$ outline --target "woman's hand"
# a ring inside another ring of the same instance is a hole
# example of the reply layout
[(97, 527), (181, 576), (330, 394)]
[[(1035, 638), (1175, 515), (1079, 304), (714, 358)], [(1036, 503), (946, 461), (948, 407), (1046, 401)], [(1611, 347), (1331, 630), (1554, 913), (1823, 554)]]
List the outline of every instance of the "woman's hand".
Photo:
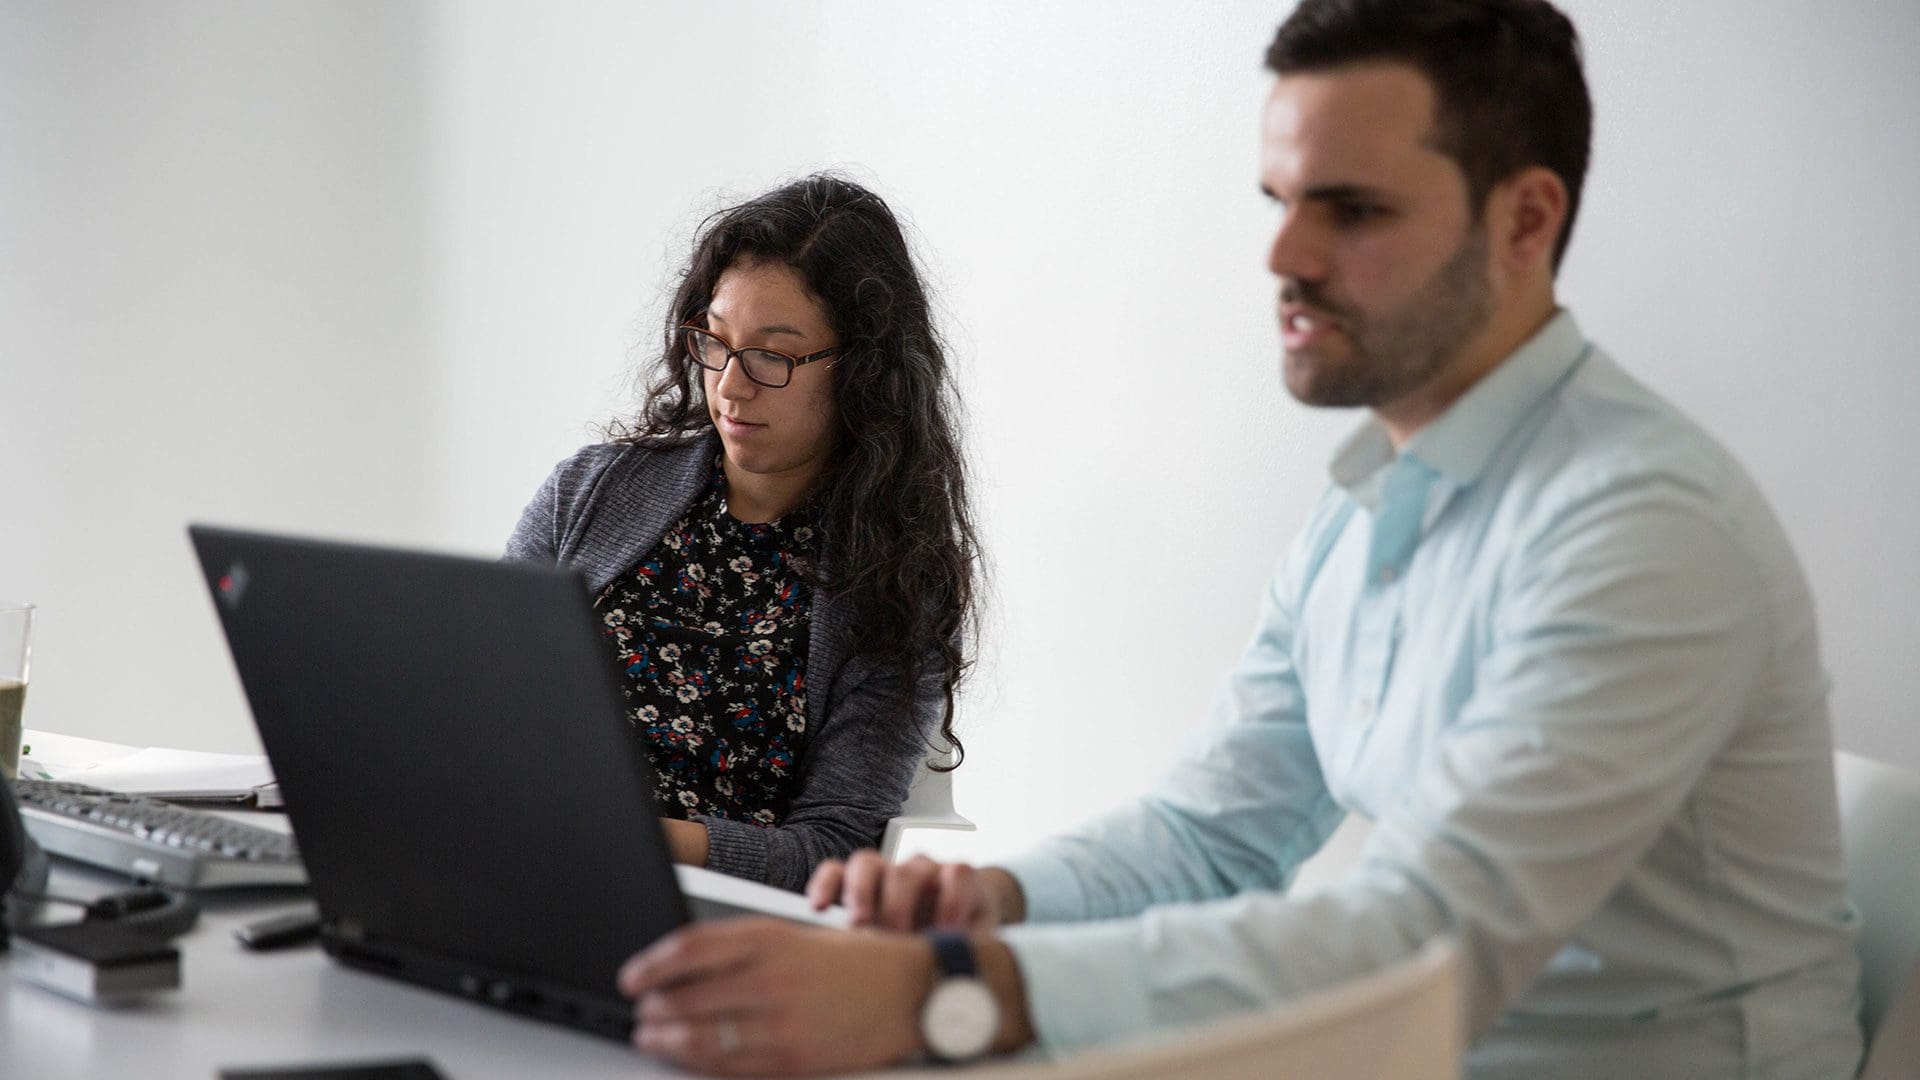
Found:
[(661, 818), (661, 823), (672, 861), (682, 864), (699, 867), (706, 867), (709, 851), (709, 840), (706, 827), (698, 822), (667, 818)]
[(897, 1063), (921, 1049), (918, 1015), (937, 975), (930, 944), (920, 937), (827, 930), (766, 918), (739, 918), (684, 926), (629, 959), (617, 976), (619, 991), (636, 1000), (634, 1045), (643, 1051), (702, 1072), (725, 1075), (799, 1075), (872, 1068)]
[(854, 926), (875, 926), (904, 931), (928, 929), (980, 930), (1019, 921), (1024, 917), (1024, 897), (1015, 878), (997, 867), (979, 868), (963, 863), (937, 863), (921, 855), (900, 864), (891, 864), (876, 851), (862, 849), (846, 860), (828, 860), (818, 865), (805, 892), (816, 911), (838, 902), (848, 909)]

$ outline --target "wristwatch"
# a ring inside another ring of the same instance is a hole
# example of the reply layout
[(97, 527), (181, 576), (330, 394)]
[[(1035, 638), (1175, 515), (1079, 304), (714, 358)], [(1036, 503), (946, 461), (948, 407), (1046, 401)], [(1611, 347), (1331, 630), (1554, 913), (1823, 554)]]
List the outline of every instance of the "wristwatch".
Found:
[(991, 1046), (1000, 1024), (1000, 1008), (991, 990), (978, 975), (972, 946), (966, 933), (943, 931), (928, 933), (941, 974), (921, 1011), (920, 1030), (932, 1056), (942, 1062), (966, 1062), (982, 1057)]

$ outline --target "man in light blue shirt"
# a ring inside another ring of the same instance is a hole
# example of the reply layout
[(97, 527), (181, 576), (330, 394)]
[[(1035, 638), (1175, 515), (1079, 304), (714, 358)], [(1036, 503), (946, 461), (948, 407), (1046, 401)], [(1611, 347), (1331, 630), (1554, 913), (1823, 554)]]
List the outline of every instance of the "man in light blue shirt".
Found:
[[(1476, 1077), (1849, 1076), (1858, 1058), (1854, 965), (1834, 804), (1830, 744), (1809, 599), (1783, 535), (1749, 479), (1699, 430), (1630, 378), (1562, 313), (1396, 452), (1384, 424), (1368, 423), (1334, 458), (1335, 486), (1266, 589), (1257, 634), (1220, 698), (1206, 739), (1143, 800), (1005, 866), (1023, 894), (1027, 924), (1005, 929), (1042, 1042), (1061, 1049), (1174, 1026), (1321, 988), (1409, 954), (1434, 934), (1456, 934), (1465, 945)], [(1360, 868), (1308, 896), (1284, 892), (1292, 871), (1350, 811), (1375, 822)]]
[[(1553, 292), (1586, 167), (1591, 114), (1572, 26), (1543, 0), (1307, 0), (1279, 31), (1267, 57), (1277, 79), (1263, 115), (1261, 181), (1281, 215), (1272, 247), (1287, 388), (1307, 404), (1367, 407), (1372, 415), (1334, 456), (1331, 488), (1263, 592), (1256, 632), (1198, 744), (1143, 798), (999, 868), (884, 863), (870, 855), (821, 869), (810, 891), (882, 926), (968, 928), (962, 938), (827, 934), (763, 924), (685, 930), (634, 958), (621, 982), (638, 1000), (641, 1046), (708, 1071), (807, 1071), (883, 1064), (919, 1050), (954, 1059), (1036, 1043), (1057, 1052), (1179, 1028), (1286, 1001), (1395, 963), (1442, 934), (1462, 948), (1475, 1077), (1842, 1077), (1857, 1065), (1856, 985), (1822, 673), (1807, 585), (1761, 493), (1724, 450), (1587, 340)], [(1294, 871), (1350, 812), (1374, 823), (1360, 866), (1328, 888), (1289, 893)], [(993, 991), (984, 1005), (947, 992), (972, 971)]]

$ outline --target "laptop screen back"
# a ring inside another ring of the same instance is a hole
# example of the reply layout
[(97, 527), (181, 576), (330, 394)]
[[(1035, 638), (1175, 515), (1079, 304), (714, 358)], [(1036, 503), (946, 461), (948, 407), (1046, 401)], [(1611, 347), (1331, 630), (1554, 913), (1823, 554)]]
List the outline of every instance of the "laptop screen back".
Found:
[(190, 530), (264, 745), (283, 791), (317, 902), (334, 940), (464, 962), (493, 973), (611, 998), (616, 969), (631, 953), (687, 920), (650, 794), (654, 785), (641, 747), (624, 718), (617, 680), (577, 574), (560, 569), (248, 534), (196, 526)]

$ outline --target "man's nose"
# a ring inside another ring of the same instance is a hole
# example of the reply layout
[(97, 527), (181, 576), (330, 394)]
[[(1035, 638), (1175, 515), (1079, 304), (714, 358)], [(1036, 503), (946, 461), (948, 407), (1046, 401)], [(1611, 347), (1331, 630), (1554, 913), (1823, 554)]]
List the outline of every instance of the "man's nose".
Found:
[(1284, 215), (1269, 247), (1267, 267), (1271, 273), (1283, 279), (1318, 281), (1324, 279), (1327, 261), (1324, 246), (1311, 225), (1298, 214), (1289, 213)]

